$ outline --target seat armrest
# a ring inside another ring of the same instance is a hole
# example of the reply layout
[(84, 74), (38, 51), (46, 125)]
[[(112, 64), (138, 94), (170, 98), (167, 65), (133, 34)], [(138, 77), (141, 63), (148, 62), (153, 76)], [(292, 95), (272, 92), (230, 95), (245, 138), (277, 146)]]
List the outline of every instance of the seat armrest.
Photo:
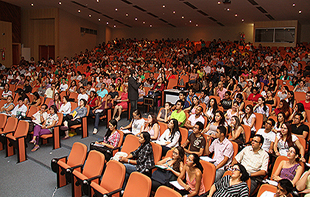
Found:
[(69, 167), (66, 171), (71, 173), (73, 170), (79, 167), (82, 167), (84, 165), (82, 164), (80, 165), (74, 166), (70, 168)]
[(118, 193), (122, 191), (122, 188), (120, 188), (118, 189), (113, 191), (103, 195), (109, 196), (113, 196), (111, 195)]
[(1, 136), (5, 137), (6, 135), (10, 133), (14, 133), (14, 131), (9, 131), (5, 133), (0, 134), (2, 135)]
[(16, 139), (25, 138), (27, 136), (19, 136), (21, 137), (16, 137)]
[(102, 176), (101, 175), (97, 175), (97, 176), (92, 177), (83, 181), (83, 184), (88, 184), (89, 185), (91, 181), (96, 180), (94, 179), (98, 179)]

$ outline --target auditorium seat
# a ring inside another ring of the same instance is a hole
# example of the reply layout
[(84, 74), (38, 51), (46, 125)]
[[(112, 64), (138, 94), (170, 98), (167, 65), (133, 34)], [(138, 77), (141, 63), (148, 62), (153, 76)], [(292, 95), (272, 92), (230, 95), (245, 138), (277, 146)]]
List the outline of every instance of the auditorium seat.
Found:
[(216, 169), (214, 165), (214, 164), (208, 162), (203, 160), (200, 160), (200, 162), (204, 170), (203, 171), (203, 176), (202, 174), (203, 181), (205, 188), (205, 190), (206, 192), (210, 190), (211, 186), (214, 184)]
[(176, 191), (166, 186), (160, 186), (156, 191), (155, 196), (153, 197), (182, 197), (182, 195)]
[(82, 138), (88, 137), (88, 125), (87, 120), (89, 113), (90, 109), (89, 105), (86, 105), (87, 111), (87, 112), (86, 116), (81, 118), (81, 124), (71, 126), (70, 128), (71, 130), (75, 130), (79, 128), (83, 129), (82, 130)]
[[(228, 170), (223, 174), (222, 178), (223, 177), (224, 177), (228, 175), (232, 176), (230, 175), (232, 175), (232, 171)], [(249, 178), (246, 182), (250, 192), (251, 189), (251, 179)]]
[(18, 123), (18, 119), (13, 117), (7, 117), (9, 118), (5, 120), (6, 122), (5, 126), (4, 127), (0, 132), (0, 150), (3, 150), (3, 145), (6, 145), (6, 140), (5, 136), (9, 133), (14, 133), (16, 129)]
[(122, 197), (148, 197), (150, 196), (151, 186), (152, 185), (151, 180), (149, 177), (141, 173), (137, 172), (132, 172), (134, 173), (131, 173), (126, 186)]
[(54, 129), (52, 133), (50, 134), (45, 134), (40, 136), (43, 140), (47, 140), (48, 138), (52, 138), (53, 140), (53, 149), (57, 149), (61, 147), (60, 138), (60, 127), (63, 121), (63, 114), (61, 113), (57, 113), (58, 117), (58, 121), (56, 125), (53, 129)]
[(264, 185), (261, 185), (257, 195), (257, 197), (259, 197), (266, 191), (272, 192), (275, 193), (277, 192), (277, 187), (276, 187), (272, 185), (266, 184), (262, 184)]
[[(140, 145), (138, 137), (130, 134), (129, 134), (127, 135), (126, 135), (123, 145), (121, 149), (121, 152), (125, 152), (125, 153), (129, 154), (133, 151), (137, 149)], [(116, 147), (118, 148), (115, 148), (115, 150), (120, 150), (120, 147)]]

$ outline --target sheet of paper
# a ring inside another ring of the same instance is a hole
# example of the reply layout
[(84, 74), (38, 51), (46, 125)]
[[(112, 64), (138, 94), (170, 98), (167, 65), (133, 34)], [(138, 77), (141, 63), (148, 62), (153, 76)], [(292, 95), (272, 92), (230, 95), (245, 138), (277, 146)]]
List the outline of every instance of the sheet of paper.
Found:
[(185, 188), (180, 185), (177, 181), (170, 181), (169, 183), (175, 187), (176, 188), (180, 190), (184, 190)]
[(124, 130), (120, 130), (125, 134), (132, 133), (130, 130), (126, 129)]
[(217, 161), (207, 156), (201, 156), (200, 159), (211, 163), (215, 163), (213, 162)]
[(278, 182), (267, 179), (266, 178), (266, 182), (271, 185), (276, 186), (278, 185)]

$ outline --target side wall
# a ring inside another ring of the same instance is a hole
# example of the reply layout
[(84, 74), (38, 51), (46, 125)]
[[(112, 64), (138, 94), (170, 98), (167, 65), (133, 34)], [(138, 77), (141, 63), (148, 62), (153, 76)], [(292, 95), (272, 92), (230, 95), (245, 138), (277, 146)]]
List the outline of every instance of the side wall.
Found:
[[(11, 67), (13, 61), (12, 54), (12, 24), (13, 23), (9, 22), (0, 21), (0, 59), (0, 63), (1, 63), (7, 67)], [(2, 50), (6, 51), (5, 52), (5, 60), (2, 60)]]

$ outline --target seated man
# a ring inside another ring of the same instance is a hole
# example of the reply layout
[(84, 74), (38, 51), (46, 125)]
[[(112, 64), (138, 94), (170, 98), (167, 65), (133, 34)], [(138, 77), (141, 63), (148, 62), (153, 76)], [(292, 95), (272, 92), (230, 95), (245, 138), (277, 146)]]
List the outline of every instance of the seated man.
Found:
[(104, 83), (101, 84), (101, 90), (100, 88), (97, 92), (97, 95), (102, 98), (104, 98), (108, 93), (107, 89), (106, 88), (106, 84)]
[[(198, 156), (202, 156), (204, 152), (205, 144), (206, 146), (206, 141), (205, 139), (201, 133), (203, 131), (204, 125), (204, 124), (198, 121), (199, 122), (196, 122), (193, 128), (193, 131), (184, 144), (180, 145), (184, 148), (185, 153), (190, 154), (194, 153), (198, 155)], [(185, 147), (189, 146), (188, 145), (190, 146), (186, 149)]]
[(191, 106), (192, 103), (192, 99), (195, 95), (196, 96), (195, 92), (193, 88), (189, 88), (189, 92), (187, 97), (186, 100), (187, 101), (188, 101)]
[(82, 99), (86, 99), (84, 100), (88, 101), (88, 96), (85, 91), (85, 89), (83, 86), (79, 88), (80, 92), (80, 94), (78, 96), (78, 104), (80, 104), (80, 100)]
[(113, 100), (119, 96), (118, 92), (116, 91), (115, 86), (113, 83), (110, 87), (110, 89), (109, 96), (110, 94)]
[(176, 105), (175, 110), (171, 113), (171, 117), (170, 115), (169, 120), (174, 119), (176, 119), (178, 122), (179, 126), (183, 126), (185, 123), (186, 119), (186, 115), (184, 111), (182, 109), (183, 104), (184, 106), (183, 101), (179, 100), (176, 103)]
[(186, 121), (184, 126), (188, 129), (189, 129), (188, 137), (189, 136), (190, 136), (193, 131), (193, 129), (195, 125), (198, 121), (202, 123), (203, 125), (205, 122), (205, 120), (202, 115), (203, 108), (200, 106), (198, 106), (195, 111), (195, 114), (190, 115), (190, 116), (187, 121)]
[(23, 103), (24, 99), (22, 97), (18, 98), (18, 103), (15, 107), (11, 112), (7, 112), (13, 116), (11, 117), (18, 117), (16, 118), (24, 117), (26, 116), (27, 108), (25, 104)]
[[(184, 92), (180, 92), (179, 95), (179, 100), (183, 101), (183, 104), (182, 109), (186, 109), (186, 108), (190, 107), (190, 103), (186, 100), (186, 93)], [(175, 106), (171, 109), (174, 110), (175, 108)], [(178, 103), (174, 104), (176, 105)]]
[(215, 182), (222, 178), (222, 177), (225, 172), (224, 167), (230, 165), (232, 161), (232, 158), (234, 151), (232, 143), (225, 137), (227, 132), (227, 129), (223, 126), (218, 126), (216, 132), (216, 139), (211, 143), (211, 136), (207, 135), (206, 149), (206, 154), (208, 155), (214, 152), (214, 156), (213, 158), (215, 161), (214, 166), (215, 164), (216, 168)]
[(251, 184), (250, 195), (252, 195), (255, 190), (259, 185), (259, 184), (256, 179), (256, 177), (262, 177), (266, 175), (268, 169), (268, 165), (269, 157), (268, 153), (261, 148), (264, 142), (264, 139), (262, 135), (255, 135), (250, 146), (245, 147), (242, 151), (237, 154), (231, 165), (232, 166), (236, 164), (237, 163), (241, 163), (246, 169), (250, 176), (251, 180)]
[(305, 111), (306, 110), (310, 110), (310, 92), (309, 90), (306, 94), (305, 100), (300, 101), (300, 104), (301, 102), (304, 106)]
[(221, 100), (220, 105), (221, 106), (223, 107), (226, 112), (227, 110), (232, 108), (232, 104), (231, 93), (230, 91), (226, 91), (225, 94), (224, 99)]
[(307, 138), (309, 131), (309, 127), (301, 122), (302, 118), (303, 120), (303, 115), (299, 113), (295, 114), (295, 115), (293, 119), (293, 124), (291, 125), (292, 131), (293, 135), (294, 134), (298, 137), (302, 138), (307, 139)]
[(262, 149), (271, 154), (273, 153), (274, 142), (276, 137), (276, 135), (272, 130), (275, 124), (275, 121), (273, 119), (269, 118), (266, 122), (265, 125), (265, 129), (259, 129), (256, 134), (259, 134), (263, 136), (264, 140), (264, 142), (262, 146)]
[(207, 92), (208, 91), (205, 90), (201, 91), (201, 93), (199, 97), (200, 104), (201, 103), (205, 103), (206, 105), (206, 107), (208, 107), (209, 101), (210, 99), (208, 95), (207, 97)]

